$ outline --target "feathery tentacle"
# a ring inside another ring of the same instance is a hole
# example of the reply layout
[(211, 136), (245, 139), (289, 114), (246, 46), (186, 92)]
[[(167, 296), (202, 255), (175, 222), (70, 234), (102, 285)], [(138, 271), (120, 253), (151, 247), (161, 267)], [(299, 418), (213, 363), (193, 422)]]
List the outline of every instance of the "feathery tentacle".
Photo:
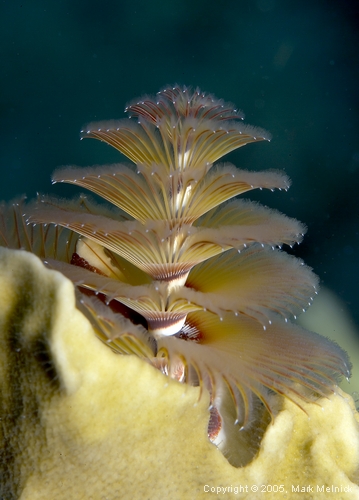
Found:
[(305, 232), (304, 224), (259, 204), (234, 198), (253, 189), (289, 189), (290, 180), (279, 172), (251, 172), (240, 170), (229, 164), (213, 164), (226, 154), (247, 144), (270, 139), (269, 133), (242, 123), (243, 115), (232, 105), (195, 89), (176, 86), (163, 89), (154, 97), (144, 97), (126, 106), (130, 119), (89, 124), (82, 130), (82, 137), (99, 139), (115, 148), (135, 164), (56, 170), (52, 181), (78, 185), (91, 191), (113, 205), (113, 210), (94, 204), (83, 197), (70, 204), (47, 198), (39, 198), (35, 205), (24, 206), (23, 201), (2, 208), (0, 223), (0, 245), (30, 250), (43, 258), (47, 265), (64, 273), (84, 292), (97, 295), (104, 302), (82, 295), (78, 305), (91, 320), (98, 336), (117, 353), (138, 355), (176, 380), (206, 387), (210, 391), (212, 403), (222, 412), (221, 393), (232, 397), (238, 421), (243, 427), (250, 423), (260, 400), (270, 415), (275, 413), (274, 392), (298, 403), (332, 392), (339, 377), (351, 375), (348, 356), (335, 344), (288, 321), (288, 317), (308, 308), (317, 290), (318, 279), (302, 262), (275, 248), (300, 242)]

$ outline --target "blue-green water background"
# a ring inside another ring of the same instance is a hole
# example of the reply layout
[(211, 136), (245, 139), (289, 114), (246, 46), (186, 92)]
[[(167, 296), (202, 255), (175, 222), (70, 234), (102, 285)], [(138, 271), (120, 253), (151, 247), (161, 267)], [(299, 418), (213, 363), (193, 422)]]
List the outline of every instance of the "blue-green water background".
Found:
[(358, 85), (359, 65), (358, 1), (254, 0), (142, 0), (60, 1), (37, 0), (27, 1), (7, 0), (0, 4), (1, 95), (0, 120), (1, 133), (0, 164), (1, 173), (0, 198), (9, 200), (23, 192), (34, 198), (36, 191), (72, 197), (77, 191), (75, 187), (51, 186), (50, 175), (56, 167), (67, 164), (86, 165), (119, 161), (116, 151), (96, 141), (79, 141), (79, 132), (83, 124), (90, 121), (123, 117), (123, 109), (126, 102), (145, 93), (154, 93), (166, 84), (177, 83), (196, 86), (235, 103), (245, 111), (247, 123), (267, 128), (273, 135), (273, 142), (250, 145), (230, 155), (228, 159), (241, 168), (257, 170), (270, 168), (285, 169), (294, 184), (288, 193), (257, 193), (255, 198), (307, 223), (308, 231), (305, 242), (294, 251), (314, 268), (324, 284), (332, 288), (347, 304), (355, 320), (359, 324), (358, 283), (358, 221), (359, 155)]

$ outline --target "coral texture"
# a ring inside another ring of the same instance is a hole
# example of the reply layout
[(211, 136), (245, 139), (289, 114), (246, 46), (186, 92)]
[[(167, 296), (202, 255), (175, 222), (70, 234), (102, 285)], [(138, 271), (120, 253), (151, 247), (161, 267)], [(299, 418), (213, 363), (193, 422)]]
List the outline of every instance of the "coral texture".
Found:
[(353, 500), (359, 498), (358, 475), (359, 451), (359, 420), (350, 397), (338, 391), (327, 399), (321, 399), (316, 403), (303, 403), (305, 412), (289, 401), (266, 431), (257, 456), (248, 466), (233, 468), (207, 438), (208, 412), (208, 395), (199, 399), (199, 389), (167, 378), (149, 364), (135, 356), (118, 356), (97, 339), (90, 323), (76, 308), (74, 288), (70, 281), (57, 272), (46, 270), (38, 258), (26, 252), (0, 249), (0, 270), (1, 394), (2, 432), (1, 478), (1, 498), (27, 500), (77, 500), (160, 499), (225, 498), (258, 499), (266, 490), (265, 498)]

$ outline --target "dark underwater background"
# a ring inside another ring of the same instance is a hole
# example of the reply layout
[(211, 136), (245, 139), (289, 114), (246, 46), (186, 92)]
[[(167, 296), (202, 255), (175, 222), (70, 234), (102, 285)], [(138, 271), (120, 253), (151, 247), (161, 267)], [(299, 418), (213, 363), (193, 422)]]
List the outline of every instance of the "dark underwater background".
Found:
[(219, 1), (199, 0), (88, 0), (30, 1), (4, 0), (0, 5), (1, 72), (0, 101), (0, 199), (8, 200), (25, 193), (32, 199), (38, 191), (71, 198), (79, 192), (74, 186), (50, 185), (50, 175), (60, 165), (90, 165), (121, 161), (118, 152), (95, 141), (79, 141), (79, 130), (88, 121), (122, 118), (125, 103), (143, 94), (153, 94), (165, 85), (176, 83), (197, 86), (235, 104), (246, 113), (246, 122), (268, 129), (273, 137), (272, 142), (248, 145), (225, 158), (241, 168), (255, 170), (274, 168), (286, 171), (294, 183), (289, 192), (267, 193), (263, 191), (249, 196), (304, 222), (309, 227), (304, 242), (293, 252), (304, 259), (320, 277), (322, 284), (333, 290), (349, 310), (353, 324), (359, 324), (358, 284), (359, 280), (359, 220), (358, 211), (359, 169), (359, 30), (359, 2), (340, 0), (223, 0)]

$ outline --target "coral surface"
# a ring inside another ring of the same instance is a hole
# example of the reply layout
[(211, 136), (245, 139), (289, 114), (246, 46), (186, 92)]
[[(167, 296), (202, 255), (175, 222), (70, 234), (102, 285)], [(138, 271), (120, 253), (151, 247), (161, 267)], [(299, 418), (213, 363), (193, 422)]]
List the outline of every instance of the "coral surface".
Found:
[(273, 423), (268, 426), (256, 457), (250, 464), (239, 469), (232, 467), (207, 437), (209, 395), (199, 398), (199, 389), (167, 378), (148, 363), (135, 356), (121, 356), (115, 353), (95, 336), (91, 324), (75, 306), (75, 292), (72, 283), (58, 272), (47, 270), (38, 258), (26, 252), (0, 249), (0, 267), (1, 403), (2, 425), (1, 498), (28, 500), (91, 499), (95, 500), (144, 499), (242, 498), (247, 499), (266, 498), (359, 499), (358, 475), (359, 453), (358, 417), (350, 397), (338, 390), (329, 397), (315, 403), (303, 404), (305, 412), (287, 399)]

